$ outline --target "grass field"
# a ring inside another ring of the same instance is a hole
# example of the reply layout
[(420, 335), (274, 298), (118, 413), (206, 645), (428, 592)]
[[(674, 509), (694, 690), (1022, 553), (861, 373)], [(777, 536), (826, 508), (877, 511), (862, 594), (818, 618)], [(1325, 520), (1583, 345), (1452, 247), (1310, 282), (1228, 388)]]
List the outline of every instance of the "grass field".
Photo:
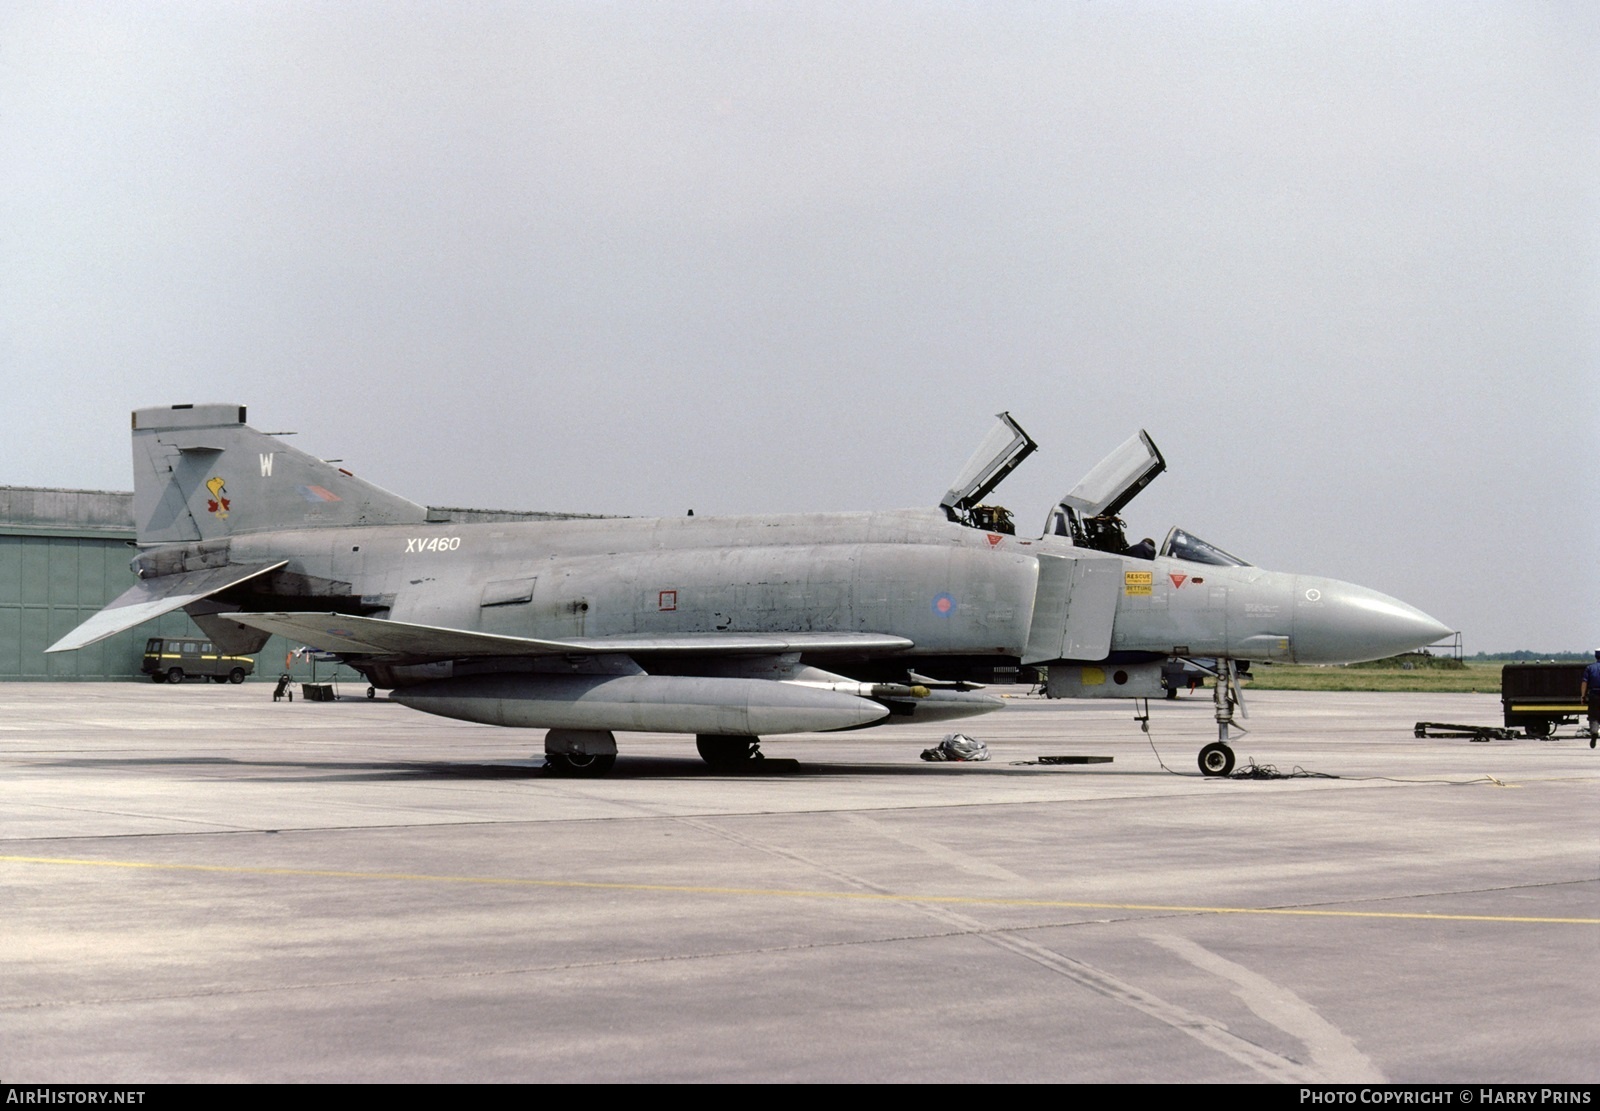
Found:
[(1498, 662), (1468, 663), (1461, 669), (1419, 668), (1415, 669), (1300, 665), (1257, 665), (1252, 668), (1252, 677), (1246, 684), (1248, 688), (1261, 690), (1410, 692), (1481, 693), (1499, 694), (1502, 663)]

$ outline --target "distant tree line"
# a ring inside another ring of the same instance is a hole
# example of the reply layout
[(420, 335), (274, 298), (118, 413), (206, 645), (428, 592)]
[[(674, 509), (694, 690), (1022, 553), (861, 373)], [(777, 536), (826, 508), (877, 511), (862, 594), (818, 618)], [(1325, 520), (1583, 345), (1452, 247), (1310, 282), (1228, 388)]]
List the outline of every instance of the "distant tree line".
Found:
[(1581, 662), (1592, 658), (1592, 653), (1572, 652), (1538, 652), (1526, 650), (1497, 653), (1479, 653), (1463, 659), (1448, 655), (1435, 655), (1425, 649), (1376, 660), (1344, 665), (1356, 669), (1443, 670), (1459, 670), (1465, 668), (1468, 661), (1481, 664), (1540, 661), (1547, 662)]
[(1355, 669), (1390, 669), (1411, 670), (1426, 669), (1449, 670), (1461, 670), (1465, 668), (1465, 662), (1453, 656), (1436, 656), (1425, 650), (1419, 650), (1381, 659), (1345, 665)]
[(1579, 652), (1537, 652), (1525, 650), (1510, 652), (1488, 653), (1479, 652), (1470, 659), (1486, 662), (1497, 661), (1514, 662), (1535, 661), (1575, 662), (1591, 659), (1593, 653)]

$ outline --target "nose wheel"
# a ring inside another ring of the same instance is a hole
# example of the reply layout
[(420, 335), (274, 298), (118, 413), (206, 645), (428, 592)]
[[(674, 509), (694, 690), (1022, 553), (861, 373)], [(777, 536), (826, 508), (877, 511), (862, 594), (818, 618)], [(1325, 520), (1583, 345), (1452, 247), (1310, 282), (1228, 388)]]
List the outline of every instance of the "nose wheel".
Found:
[(1235, 764), (1235, 755), (1229, 746), (1221, 742), (1214, 742), (1201, 749), (1198, 758), (1199, 769), (1205, 777), (1225, 777), (1231, 772)]

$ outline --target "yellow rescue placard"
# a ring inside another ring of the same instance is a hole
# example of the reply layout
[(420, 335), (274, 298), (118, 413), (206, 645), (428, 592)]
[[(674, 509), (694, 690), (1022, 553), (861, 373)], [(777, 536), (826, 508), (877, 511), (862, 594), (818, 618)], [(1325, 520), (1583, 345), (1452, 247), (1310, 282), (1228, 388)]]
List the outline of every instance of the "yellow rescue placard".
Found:
[(1124, 595), (1151, 595), (1153, 591), (1153, 573), (1140, 571), (1124, 571)]

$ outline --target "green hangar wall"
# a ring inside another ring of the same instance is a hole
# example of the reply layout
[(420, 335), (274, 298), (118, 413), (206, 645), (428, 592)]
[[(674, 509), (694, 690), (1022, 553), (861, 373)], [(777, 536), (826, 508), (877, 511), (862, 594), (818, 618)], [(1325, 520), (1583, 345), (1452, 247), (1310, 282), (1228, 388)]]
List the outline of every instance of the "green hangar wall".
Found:
[[(182, 611), (169, 614), (74, 652), (46, 655), (44, 650), (137, 581), (129, 565), (136, 552), (131, 493), (0, 486), (0, 680), (145, 680), (139, 666), (148, 637), (205, 637)], [(256, 656), (256, 679), (275, 679), (284, 669), (285, 654), (295, 647), (274, 636)], [(296, 663), (296, 679), (302, 678), (309, 665)]]

